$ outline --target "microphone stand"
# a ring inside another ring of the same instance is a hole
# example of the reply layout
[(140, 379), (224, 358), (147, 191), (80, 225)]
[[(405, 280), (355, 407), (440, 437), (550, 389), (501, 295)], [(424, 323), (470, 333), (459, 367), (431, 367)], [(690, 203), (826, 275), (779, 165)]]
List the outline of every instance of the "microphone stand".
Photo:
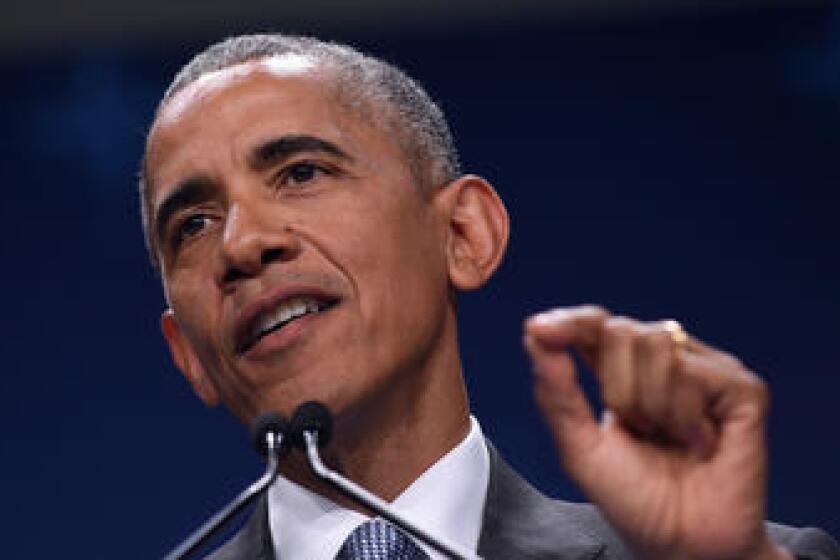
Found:
[(360, 502), (384, 518), (441, 552), (453, 558), (460, 560), (480, 560), (479, 557), (455, 544), (444, 541), (434, 536), (429, 532), (413, 523), (403, 516), (387, 502), (329, 468), (322, 461), (318, 452), (318, 435), (316, 431), (305, 430), (303, 433), (308, 461), (316, 475), (328, 481), (347, 496)]
[(265, 472), (260, 478), (245, 489), (231, 502), (207, 521), (164, 558), (164, 560), (180, 560), (189, 558), (231, 519), (248, 505), (263, 491), (274, 482), (278, 475), (279, 455), (283, 438), (282, 434), (278, 433), (266, 432), (267, 464)]

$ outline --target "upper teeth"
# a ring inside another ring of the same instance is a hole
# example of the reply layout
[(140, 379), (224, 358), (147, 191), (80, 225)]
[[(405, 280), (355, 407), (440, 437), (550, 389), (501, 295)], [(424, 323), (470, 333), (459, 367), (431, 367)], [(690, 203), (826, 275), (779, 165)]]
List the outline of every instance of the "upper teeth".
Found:
[(257, 336), (270, 330), (290, 320), (303, 315), (307, 313), (319, 311), (321, 307), (319, 303), (313, 299), (301, 297), (284, 301), (274, 310), (264, 313), (258, 320), (255, 326), (254, 333)]

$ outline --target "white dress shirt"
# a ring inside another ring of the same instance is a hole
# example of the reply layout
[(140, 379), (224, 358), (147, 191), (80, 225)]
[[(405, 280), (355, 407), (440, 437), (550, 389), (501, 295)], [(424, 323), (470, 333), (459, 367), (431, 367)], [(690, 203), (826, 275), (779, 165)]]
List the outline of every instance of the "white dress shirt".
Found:
[[(437, 536), (458, 544), (471, 551), (476, 551), (480, 534), (489, 475), (489, 456), (479, 423), (471, 416), (471, 428), (466, 438), (429, 468), (392, 502), (393, 507), (413, 522)], [(268, 490), (269, 523), (276, 556), (282, 560), (332, 560), (350, 533), (369, 518), (361, 513), (347, 509), (323, 497), (280, 477)], [(414, 539), (433, 560), (446, 560), (447, 557), (425, 544)]]

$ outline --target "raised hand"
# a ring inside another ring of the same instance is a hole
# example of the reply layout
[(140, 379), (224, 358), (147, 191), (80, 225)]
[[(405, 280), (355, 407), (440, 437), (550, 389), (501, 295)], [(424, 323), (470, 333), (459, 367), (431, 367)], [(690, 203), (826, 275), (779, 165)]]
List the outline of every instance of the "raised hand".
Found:
[[(733, 357), (686, 335), (675, 321), (647, 323), (612, 315), (600, 307), (586, 306), (548, 311), (530, 318), (525, 324), (525, 344), (534, 366), (536, 399), (553, 433), (563, 466), (640, 558), (663, 560), (790, 558), (790, 554), (770, 542), (764, 527), (766, 495), (766, 449), (765, 434), (768, 394), (765, 384)], [(578, 382), (571, 350), (575, 348), (597, 375), (606, 412), (598, 421)]]

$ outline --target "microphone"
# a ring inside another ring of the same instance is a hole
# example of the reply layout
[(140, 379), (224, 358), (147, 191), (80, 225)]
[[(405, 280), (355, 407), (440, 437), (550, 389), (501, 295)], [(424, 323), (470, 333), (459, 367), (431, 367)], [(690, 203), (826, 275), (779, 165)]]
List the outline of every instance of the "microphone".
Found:
[(360, 503), (442, 553), (459, 560), (481, 560), (478, 556), (458, 545), (437, 537), (427, 530), (417, 525), (402, 515), (390, 504), (326, 466), (320, 458), (318, 448), (327, 445), (332, 435), (332, 417), (326, 406), (319, 402), (311, 401), (299, 406), (292, 417), (289, 428), (289, 438), (292, 444), (303, 449), (307, 456), (310, 465), (317, 476), (329, 482), (346, 496)]
[(288, 448), (284, 440), (290, 423), (278, 413), (264, 413), (253, 423), (251, 431), (252, 440), (258, 453), (267, 458), (267, 466), (264, 474), (256, 481), (244, 490), (238, 496), (195, 531), (176, 548), (166, 556), (164, 560), (179, 560), (189, 558), (203, 545), (216, 534), (235, 516), (277, 479), (280, 454)]

